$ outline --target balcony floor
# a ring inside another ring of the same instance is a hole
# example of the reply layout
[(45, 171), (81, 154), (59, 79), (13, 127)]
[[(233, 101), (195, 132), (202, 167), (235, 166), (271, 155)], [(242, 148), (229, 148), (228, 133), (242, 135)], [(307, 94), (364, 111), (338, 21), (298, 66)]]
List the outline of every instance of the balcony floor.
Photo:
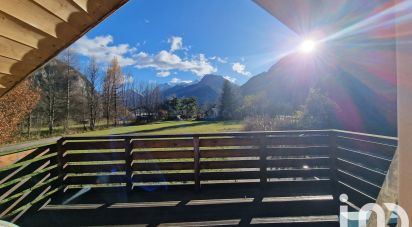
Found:
[[(148, 188), (135, 188), (132, 193), (121, 189), (92, 189), (78, 196), (80, 189), (70, 189), (59, 198), (55, 198), (46, 206), (34, 214), (25, 216), (17, 223), (22, 226), (235, 226), (239, 225), (246, 226), (251, 224), (277, 226), (339, 226), (337, 220), (338, 206), (329, 192), (331, 191), (330, 182), (287, 182), (271, 184), (264, 187), (258, 184), (204, 185), (200, 192), (194, 192), (193, 186), (183, 186)], [(73, 198), (67, 204), (62, 205), (66, 200)]]

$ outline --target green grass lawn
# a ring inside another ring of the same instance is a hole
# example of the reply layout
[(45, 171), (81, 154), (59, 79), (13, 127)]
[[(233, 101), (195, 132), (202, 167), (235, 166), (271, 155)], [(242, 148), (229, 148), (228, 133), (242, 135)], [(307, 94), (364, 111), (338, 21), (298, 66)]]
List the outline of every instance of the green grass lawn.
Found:
[(142, 125), (130, 126), (119, 127), (107, 129), (103, 130), (93, 131), (77, 134), (81, 136), (98, 136), (118, 134), (134, 133), (151, 134), (168, 134), (191, 133), (205, 133), (226, 132), (241, 131), (243, 127), (242, 123), (237, 121), (222, 122), (200, 121), (166, 121), (162, 122), (156, 122)]
[[(72, 135), (81, 136), (95, 136), (116, 135), (132, 133), (151, 134), (168, 134), (201, 133), (233, 132), (242, 131), (243, 127), (242, 122), (238, 121), (215, 122), (211, 121), (164, 121), (162, 122), (157, 122), (141, 125), (117, 127), (108, 129), (99, 130), (67, 135), (68, 136)], [(59, 135), (55, 135), (47, 139), (49, 137), (39, 138), (33, 138), (22, 141), (20, 141), (10, 144), (0, 144), (0, 153), (8, 153), (7, 147), (12, 146), (19, 146), (26, 147), (26, 144), (33, 143), (32, 147), (37, 147), (43, 144), (51, 143), (49, 140), (53, 138), (57, 139)]]

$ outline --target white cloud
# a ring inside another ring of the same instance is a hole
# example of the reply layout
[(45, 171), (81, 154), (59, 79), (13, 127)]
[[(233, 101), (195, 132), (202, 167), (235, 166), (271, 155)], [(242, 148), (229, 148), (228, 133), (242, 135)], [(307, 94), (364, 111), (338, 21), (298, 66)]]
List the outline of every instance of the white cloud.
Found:
[(193, 73), (198, 76), (204, 76), (202, 75), (213, 73), (217, 71), (217, 69), (211, 65), (203, 54), (200, 54), (190, 59), (183, 60), (177, 55), (162, 49), (158, 54), (154, 55), (150, 55), (144, 52), (140, 52), (134, 56), (136, 62), (135, 66), (140, 69), (145, 68), (153, 68), (159, 71), (167, 71), (174, 70), (185, 71), (189, 71)]
[(233, 62), (232, 69), (232, 70), (242, 75), (246, 76), (250, 76), (251, 74), (250, 72), (246, 71), (246, 66), (238, 62), (234, 63)]
[(209, 59), (214, 60), (215, 60), (223, 64), (227, 63), (228, 61), (228, 59), (227, 58), (223, 58), (216, 56), (214, 56)]
[(171, 45), (170, 50), (170, 52), (173, 52), (178, 50), (183, 49), (183, 38), (181, 37), (176, 36), (172, 36), (172, 37), (168, 39), (168, 43), (172, 44)]
[(191, 80), (182, 80), (178, 78), (172, 78), (170, 82), (168, 83), (173, 84), (189, 83), (193, 83), (192, 82)]
[(136, 52), (136, 48), (128, 46), (130, 44), (125, 44), (113, 45), (113, 38), (110, 34), (106, 36), (97, 36), (94, 38), (88, 38), (86, 35), (73, 44), (73, 49), (79, 54), (88, 57), (95, 57), (98, 62), (109, 63), (113, 58), (117, 58), (121, 66), (129, 66), (135, 64), (135, 60), (129, 56), (135, 52)]
[(235, 83), (236, 80), (237, 79), (229, 76), (223, 76), (223, 78), (233, 83)]
[(166, 77), (170, 75), (170, 72), (168, 71), (159, 71), (158, 73), (157, 71), (157, 76), (162, 77)]
[(217, 70), (209, 61), (204, 54), (200, 54), (188, 57), (186, 51), (182, 52), (186, 57), (183, 59), (173, 52), (179, 50), (188, 50), (188, 47), (184, 47), (182, 37), (174, 36), (167, 41), (170, 43), (170, 50), (162, 50), (156, 54), (141, 52), (137, 52), (136, 48), (132, 47), (128, 44), (121, 44), (115, 45), (113, 37), (110, 34), (105, 36), (97, 36), (93, 38), (90, 38), (86, 36), (83, 37), (73, 44), (73, 49), (82, 56), (91, 57), (95, 57), (98, 62), (108, 64), (112, 59), (116, 57), (122, 67), (127, 66), (133, 66), (140, 69), (147, 68), (151, 68), (157, 70), (157, 76), (164, 77), (169, 76), (173, 70), (188, 72), (191, 72), (199, 77), (208, 74), (215, 73)]

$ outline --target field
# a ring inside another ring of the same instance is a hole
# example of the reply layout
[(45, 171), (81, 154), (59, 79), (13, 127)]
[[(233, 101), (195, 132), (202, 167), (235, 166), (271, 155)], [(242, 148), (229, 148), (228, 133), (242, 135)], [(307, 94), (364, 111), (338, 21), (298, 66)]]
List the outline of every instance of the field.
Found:
[[(228, 132), (243, 131), (243, 124), (239, 121), (228, 121), (224, 122), (210, 121), (164, 121), (162, 122), (157, 122), (141, 125), (129, 126), (125, 126), (79, 133), (69, 135), (84, 136), (98, 136), (113, 135), (137, 133), (146, 134), (170, 134), (193, 133), (205, 133)], [(37, 147), (43, 144), (47, 144), (53, 142), (58, 138), (59, 134), (52, 137), (32, 138), (29, 140), (18, 140), (14, 143), (10, 144), (4, 144), (0, 145), (0, 153), (9, 153), (12, 147), (14, 152), (24, 147)]]
[(242, 131), (243, 126), (240, 122), (234, 121), (224, 122), (202, 121), (166, 121), (162, 122), (156, 122), (143, 125), (130, 126), (118, 127), (109, 129), (94, 131), (84, 133), (76, 134), (83, 136), (93, 136), (112, 135), (133, 133), (152, 134), (168, 134), (191, 133), (214, 133), (219, 132)]

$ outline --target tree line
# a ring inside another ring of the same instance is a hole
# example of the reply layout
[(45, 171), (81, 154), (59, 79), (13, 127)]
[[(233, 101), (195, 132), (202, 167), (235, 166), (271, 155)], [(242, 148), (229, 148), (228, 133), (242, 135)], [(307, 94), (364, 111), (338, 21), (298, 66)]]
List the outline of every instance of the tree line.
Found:
[(341, 110), (339, 106), (334, 102), (320, 89), (311, 89), (307, 95), (305, 102), (296, 108), (293, 104), (281, 103), (272, 103), (271, 101), (255, 95), (242, 96), (238, 88), (226, 81), (223, 86), (222, 93), (219, 105), (219, 119), (224, 120), (244, 120), (245, 126), (245, 130), (254, 131), (261, 131), (303, 129), (314, 129), (337, 128), (337, 118)]
[(16, 141), (19, 137), (47, 137), (59, 134), (123, 125), (137, 122), (141, 123), (159, 120), (187, 119), (200, 118), (210, 113), (210, 109), (216, 106), (199, 107), (195, 97), (181, 98), (174, 97), (164, 98), (161, 86), (155, 83), (139, 82), (133, 80), (133, 75), (124, 73), (117, 59), (113, 58), (107, 66), (98, 62), (96, 58), (92, 57), (86, 62), (80, 63), (79, 58), (69, 47), (57, 57), (38, 69), (16, 88), (0, 99), (0, 112), (1, 124), (0, 143)]

